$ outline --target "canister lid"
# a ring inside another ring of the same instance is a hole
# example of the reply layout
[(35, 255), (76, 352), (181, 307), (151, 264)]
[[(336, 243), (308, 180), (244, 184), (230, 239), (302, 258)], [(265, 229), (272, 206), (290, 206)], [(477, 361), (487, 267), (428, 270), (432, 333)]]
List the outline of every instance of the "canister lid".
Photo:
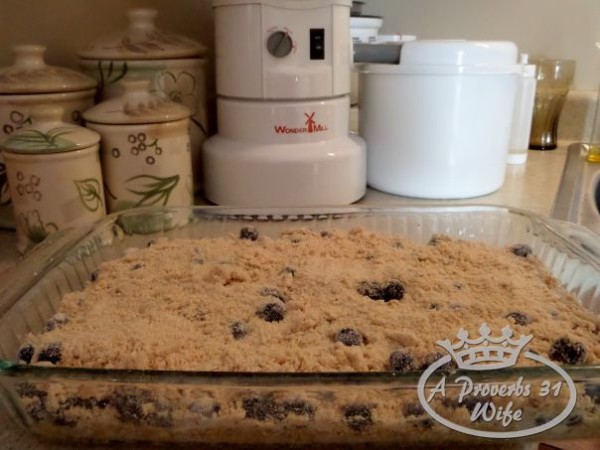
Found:
[(63, 107), (53, 106), (38, 106), (31, 109), (30, 113), (33, 124), (12, 133), (0, 143), (0, 148), (9, 153), (36, 154), (59, 153), (91, 147), (100, 141), (100, 135), (95, 131), (69, 123), (65, 123), (62, 119), (64, 112)]
[(130, 80), (123, 80), (119, 83), (123, 89), (123, 94), (118, 97), (102, 102), (84, 112), (83, 116), (86, 121), (103, 124), (136, 124), (159, 123), (179, 120), (191, 116), (192, 112), (186, 107), (181, 104), (171, 101), (157, 94), (150, 92), (151, 80), (147, 79), (132, 79)]
[(47, 65), (44, 60), (45, 47), (40, 45), (13, 45), (14, 61), (12, 66), (0, 69), (0, 94), (28, 94), (51, 93), (80, 91), (95, 88), (97, 83), (94, 79), (71, 69)]
[(139, 8), (129, 10), (126, 14), (129, 21), (128, 28), (119, 32), (104, 36), (94, 41), (78, 53), (79, 57), (83, 59), (106, 60), (156, 60), (200, 57), (206, 53), (206, 48), (195, 40), (179, 35), (163, 31), (157, 28), (154, 22), (158, 12), (153, 9)]

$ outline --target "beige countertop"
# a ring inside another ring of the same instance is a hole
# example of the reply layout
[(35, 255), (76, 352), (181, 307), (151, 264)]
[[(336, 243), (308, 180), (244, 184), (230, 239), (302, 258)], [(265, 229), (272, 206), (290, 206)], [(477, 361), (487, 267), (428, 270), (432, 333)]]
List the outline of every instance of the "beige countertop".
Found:
[[(394, 196), (369, 189), (367, 195), (358, 203), (375, 206), (426, 205), (442, 204), (447, 205), (476, 204), (509, 206), (526, 210), (546, 216), (550, 214), (554, 199), (559, 185), (566, 156), (567, 143), (565, 142), (555, 151), (530, 151), (527, 163), (523, 165), (508, 166), (506, 180), (501, 189), (489, 195), (477, 198), (453, 201), (426, 201)], [(4, 409), (1, 409), (0, 417), (0, 448), (4, 450), (58, 450), (78, 448), (102, 449), (115, 447), (97, 446), (89, 446), (75, 447), (41, 443), (11, 421)], [(18, 263), (19, 257), (14, 246), (14, 231), (0, 230), (0, 284), (10, 282), (10, 269)], [(600, 449), (600, 442), (584, 442), (555, 443), (559, 448), (572, 450), (579, 449)], [(130, 445), (119, 448), (138, 449), (149, 447), (138, 445)]]

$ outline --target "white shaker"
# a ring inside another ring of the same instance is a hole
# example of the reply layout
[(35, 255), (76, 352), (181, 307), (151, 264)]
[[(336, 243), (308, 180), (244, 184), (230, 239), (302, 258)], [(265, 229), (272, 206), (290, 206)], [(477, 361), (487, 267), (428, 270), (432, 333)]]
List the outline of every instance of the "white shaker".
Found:
[(509, 145), (508, 164), (521, 164), (525, 163), (527, 159), (530, 136), (534, 106), (536, 89), (536, 66), (533, 64), (528, 64), (528, 54), (521, 54), (520, 59), (522, 66), (522, 72), (518, 82)]
[(61, 121), (65, 110), (61, 107), (39, 106), (31, 110), (33, 125), (21, 129), (10, 134), (0, 145), (4, 153), (16, 224), (17, 249), (23, 253), (46, 238), (49, 234), (61, 229), (91, 224), (105, 215), (105, 206), (102, 174), (99, 156), (99, 134), (91, 130)]
[(84, 112), (85, 125), (101, 134), (101, 153), (106, 192), (108, 211), (113, 212), (133, 207), (156, 206), (189, 206), (193, 204), (192, 158), (190, 145), (189, 124), (190, 111), (187, 107), (150, 92), (151, 81), (147, 79), (121, 81), (122, 95), (99, 104)]

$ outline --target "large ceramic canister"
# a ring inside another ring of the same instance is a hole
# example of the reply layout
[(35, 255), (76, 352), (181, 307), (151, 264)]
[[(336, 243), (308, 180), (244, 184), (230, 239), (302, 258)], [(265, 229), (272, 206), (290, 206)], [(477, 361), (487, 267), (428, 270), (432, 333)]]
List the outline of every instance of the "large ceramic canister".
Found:
[[(13, 47), (14, 59), (13, 65), (0, 69), (0, 140), (14, 132), (32, 124), (31, 109), (37, 106), (49, 105), (60, 106), (63, 110), (63, 118), (64, 122), (81, 123), (82, 112), (94, 104), (96, 81), (92, 78), (71, 69), (47, 65), (44, 59), (45, 46), (37, 45), (17, 45)], [(3, 158), (0, 151), (0, 226), (13, 226), (10, 205), (10, 197)]]
[(116, 98), (102, 102), (84, 113), (86, 126), (99, 132), (101, 136), (101, 151), (108, 210), (112, 212), (134, 207), (157, 206), (188, 206), (193, 204), (193, 180), (189, 132), (188, 128), (191, 112), (187, 107), (150, 92), (151, 80), (123, 80), (121, 84), (123, 94)]
[(158, 29), (154, 24), (158, 11), (151, 9), (133, 9), (126, 12), (130, 24), (125, 30), (98, 38), (79, 52), (80, 66), (85, 73), (97, 79), (99, 83), (99, 100), (108, 100), (121, 95), (119, 80), (146, 78), (151, 80), (151, 91), (173, 101), (183, 104), (192, 111), (189, 124), (194, 177), (195, 181), (195, 192), (201, 188), (202, 145), (208, 134), (207, 104), (205, 80), (205, 47), (192, 39)]
[(64, 111), (61, 107), (41, 106), (30, 110), (33, 124), (14, 132), (0, 143), (0, 147), (4, 151), (8, 181), (11, 193), (16, 224), (18, 250), (23, 253), (57, 230), (91, 224), (105, 215), (105, 207), (102, 174), (99, 155), (99, 134), (93, 131), (73, 124), (65, 123), (62, 119)]

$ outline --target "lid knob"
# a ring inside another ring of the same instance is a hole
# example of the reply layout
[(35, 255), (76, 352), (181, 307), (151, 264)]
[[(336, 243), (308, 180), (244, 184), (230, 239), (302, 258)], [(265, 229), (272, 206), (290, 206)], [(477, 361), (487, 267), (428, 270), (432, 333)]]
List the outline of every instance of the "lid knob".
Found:
[(45, 54), (46, 47), (42, 45), (36, 45), (22, 44), (20, 45), (14, 45), (12, 49), (14, 56), (14, 67), (21, 69), (38, 69), (46, 66), (43, 55)]
[(146, 94), (149, 92), (151, 85), (151, 79), (139, 78), (141, 79), (127, 79), (121, 80), (120, 84), (124, 92), (124, 96), (134, 96)]
[(126, 15), (129, 21), (129, 27), (132, 31), (135, 30), (151, 30), (155, 28), (154, 22), (157, 15), (157, 10), (148, 8), (135, 8), (127, 11)]
[(63, 107), (59, 106), (49, 105), (42, 105), (31, 108), (30, 114), (33, 123), (38, 123), (61, 122), (63, 117), (64, 111)]

